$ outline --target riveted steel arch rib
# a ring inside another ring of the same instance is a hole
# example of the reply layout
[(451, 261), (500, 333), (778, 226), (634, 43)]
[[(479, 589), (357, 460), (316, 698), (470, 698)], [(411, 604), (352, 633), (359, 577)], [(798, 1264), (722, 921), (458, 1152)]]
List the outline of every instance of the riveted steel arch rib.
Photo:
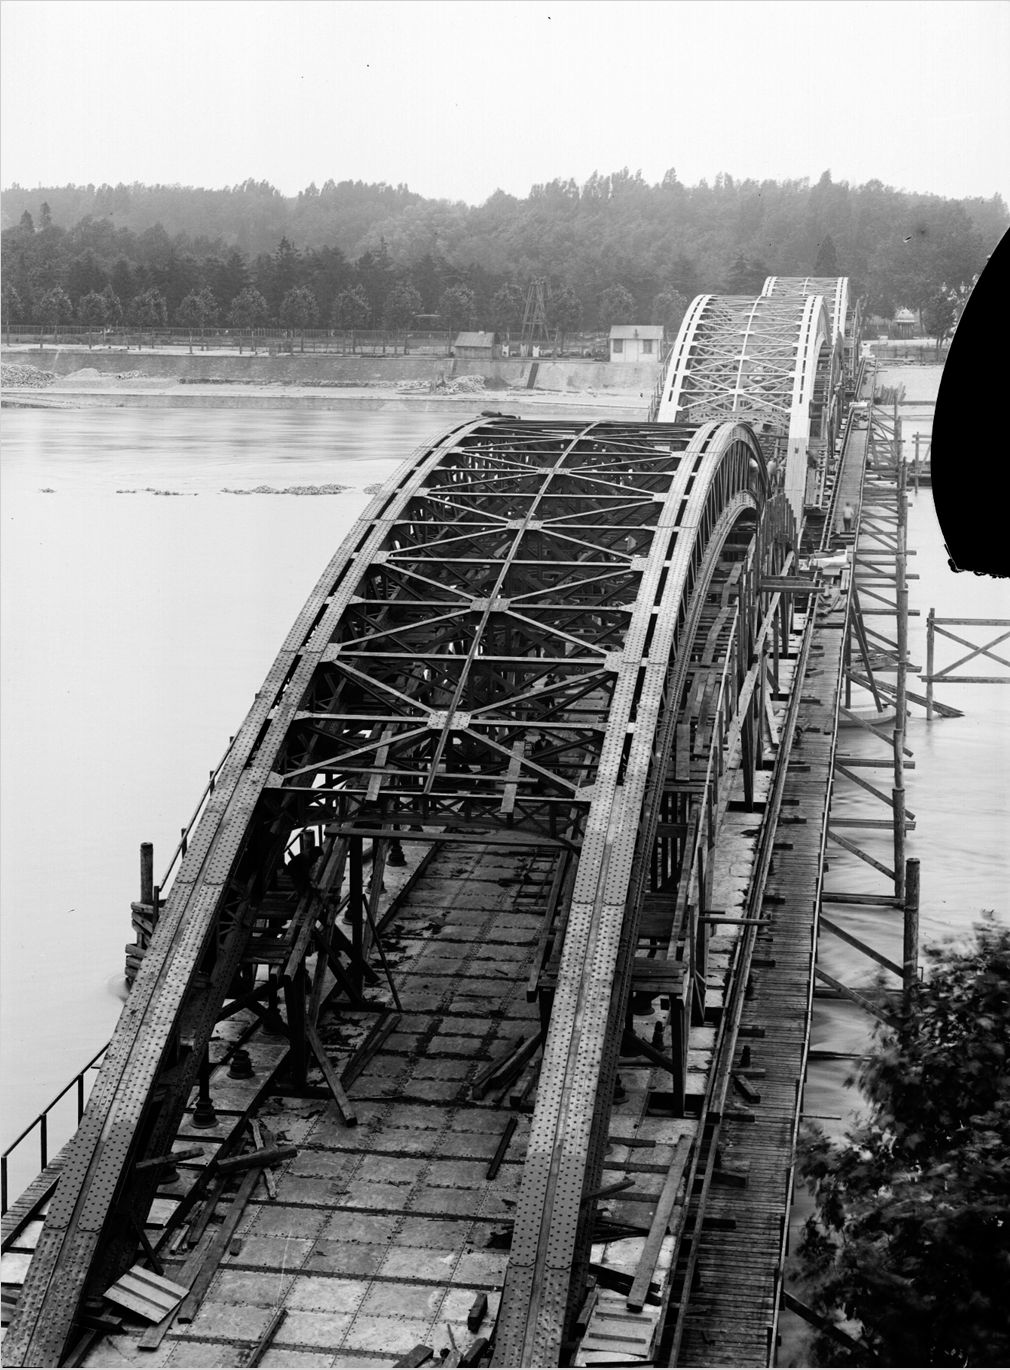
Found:
[(677, 714), (694, 619), (729, 539), (742, 525), (756, 537), (769, 502), (767, 474), (755, 436), (746, 424), (709, 422), (696, 426), (498, 419), (461, 424), (405, 464), (347, 537), (302, 610), (241, 729), (191, 841), (69, 1155), (6, 1346), (10, 1364), (57, 1364), (83, 1298), (122, 1272), (154, 1193), (154, 1171), (137, 1165), (170, 1149), (204, 1051), (257, 917), (264, 876), (277, 867), (289, 838), (310, 823), (325, 825), (336, 847), (410, 827), (434, 843), (458, 831), (559, 853), (577, 866), (524, 1183), (502, 1324), (502, 1345), (543, 1364), (560, 1349), (573, 1268), (585, 1257), (580, 1208), (587, 1175), (598, 1163), (637, 908), (634, 892), (653, 836), (648, 801)]
[[(820, 431), (813, 433), (813, 409), (818, 380), (824, 389), (826, 402), (830, 399), (833, 346), (823, 296), (804, 296), (800, 314), (788, 436), (789, 449), (785, 485), (786, 495), (798, 517), (801, 513), (806, 483), (807, 458), (812, 438), (826, 436)], [(826, 415), (820, 415), (819, 426), (823, 424)]]
[[(448, 449), (480, 425), (471, 421), (407, 458), (338, 550), (300, 612), (237, 735), (172, 886), (155, 934), (107, 1051), (79, 1129), (69, 1145), (63, 1170), (4, 1345), (8, 1364), (58, 1365), (82, 1300), (98, 1281), (110, 1282), (128, 1263), (136, 1232), (154, 1197), (157, 1171), (136, 1172), (137, 1161), (168, 1150), (248, 929), (248, 893), (234, 887), (232, 875), (247, 840), (250, 821), (271, 772), (271, 760), (281, 747), (331, 632), (355, 592), (354, 568), (379, 550), (390, 525)], [(171, 1079), (164, 1103), (157, 1100), (155, 1087)]]
[(571, 905), (515, 1223), (510, 1261), (498, 1321), (495, 1363), (501, 1365), (558, 1364), (574, 1276), (577, 1286), (584, 1214), (581, 1195), (597, 1181), (592, 1164), (602, 1165), (601, 1143), (610, 1109), (609, 1096), (629, 981), (629, 959), (637, 918), (636, 883), (650, 839), (646, 802), (650, 780), (666, 762), (661, 741), (680, 700), (693, 610), (705, 597), (728, 534), (744, 515), (757, 519), (768, 489), (765, 470), (753, 432), (746, 425), (706, 424), (694, 436), (668, 494), (634, 622), (630, 625)]
[(847, 331), (849, 307), (849, 278), (844, 276), (834, 277), (790, 277), (770, 276), (765, 279), (761, 295), (798, 296), (817, 295), (823, 296), (829, 311), (833, 338), (844, 342)]
[(716, 295), (698, 295), (691, 303), (681, 323), (670, 357), (657, 419), (661, 422), (676, 421), (674, 417), (682, 408), (688, 366), (699, 332), (705, 328), (707, 312), (715, 307)]
[(819, 295), (824, 299), (830, 326), (830, 373), (824, 377), (821, 387), (824, 393), (821, 432), (828, 440), (828, 448), (837, 432), (841, 399), (840, 390), (846, 363), (846, 348), (848, 334), (858, 334), (858, 317), (849, 318), (849, 279), (845, 277), (784, 277), (770, 276), (765, 280), (762, 296), (799, 299)]
[[(752, 297), (700, 296), (692, 303), (677, 339), (657, 416), (660, 421), (699, 422), (705, 419), (744, 418), (760, 426), (764, 455), (784, 459), (786, 493), (797, 519), (803, 514), (808, 448), (813, 437), (831, 444), (830, 398), (834, 389), (830, 330), (822, 297), (787, 291)], [(817, 416), (819, 432), (812, 434), (812, 419)], [(815, 400), (819, 395), (821, 414), (815, 416)]]

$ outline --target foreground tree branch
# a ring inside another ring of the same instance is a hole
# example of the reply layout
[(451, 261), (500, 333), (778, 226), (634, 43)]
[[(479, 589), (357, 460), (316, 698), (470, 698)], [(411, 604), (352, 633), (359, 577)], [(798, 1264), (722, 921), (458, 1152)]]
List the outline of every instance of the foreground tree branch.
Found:
[[(877, 1364), (904, 1366), (1010, 1365), (1010, 930), (987, 914), (967, 946), (934, 947), (926, 953), (931, 970), (918, 992), (914, 1015), (898, 1030), (881, 1029), (857, 1079), (870, 1104), (870, 1117), (836, 1146), (813, 1126), (804, 1134), (799, 1169), (814, 1194), (817, 1210), (804, 1227), (796, 1272), (812, 1310), (857, 1339)], [(817, 1364), (866, 1365), (870, 1360), (822, 1332), (811, 1349)]]

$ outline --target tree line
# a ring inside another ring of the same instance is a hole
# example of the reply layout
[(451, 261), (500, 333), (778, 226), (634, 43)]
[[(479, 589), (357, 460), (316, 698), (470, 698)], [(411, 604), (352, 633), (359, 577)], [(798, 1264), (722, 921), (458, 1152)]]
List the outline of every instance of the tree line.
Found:
[(514, 332), (520, 327), (530, 281), (544, 279), (550, 330), (606, 329), (613, 323), (661, 323), (674, 330), (691, 298), (701, 290), (730, 294), (756, 294), (766, 275), (848, 275), (872, 312), (889, 318), (900, 305), (917, 310), (931, 335), (949, 332), (961, 301), (1010, 219), (1002, 198), (955, 200), (897, 190), (876, 181), (853, 187), (824, 173), (817, 182), (735, 180), (727, 174), (689, 188), (671, 170), (654, 186), (627, 170), (594, 176), (581, 186), (568, 179), (535, 186), (524, 199), (498, 191), (480, 206), (425, 199), (402, 187), (331, 181), (287, 198), (262, 181), (220, 190), (159, 186), (11, 188), (3, 192), (4, 323), (257, 328), (402, 328), (418, 322), (441, 328), (477, 327)]

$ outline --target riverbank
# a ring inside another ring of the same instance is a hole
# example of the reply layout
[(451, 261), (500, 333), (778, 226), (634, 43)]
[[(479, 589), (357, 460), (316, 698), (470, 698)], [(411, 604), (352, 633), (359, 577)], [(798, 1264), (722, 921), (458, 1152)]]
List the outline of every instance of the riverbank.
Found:
[(430, 392), (402, 391), (387, 387), (345, 387), (324, 391), (295, 386), (263, 385), (182, 385), (168, 380), (163, 385), (122, 383), (93, 388), (58, 382), (45, 391), (4, 389), (2, 404), (5, 408), (33, 409), (156, 408), (342, 410), (398, 410), (418, 412), (443, 412), (448, 405), (472, 412), (476, 408), (526, 416), (560, 408), (584, 411), (596, 417), (628, 420), (646, 417), (648, 397), (632, 401), (621, 395), (540, 391), (454, 393), (433, 388)]
[[(189, 353), (172, 352), (130, 353), (118, 350), (4, 348), (1, 354), (15, 381), (4, 386), (3, 406), (20, 408), (171, 407), (211, 408), (384, 409), (456, 406), (535, 413), (545, 408), (579, 408), (621, 419), (645, 417), (659, 373), (659, 363), (627, 365), (567, 359), (464, 360), (431, 355), (381, 355)], [(44, 383), (19, 384), (27, 367), (53, 376)]]

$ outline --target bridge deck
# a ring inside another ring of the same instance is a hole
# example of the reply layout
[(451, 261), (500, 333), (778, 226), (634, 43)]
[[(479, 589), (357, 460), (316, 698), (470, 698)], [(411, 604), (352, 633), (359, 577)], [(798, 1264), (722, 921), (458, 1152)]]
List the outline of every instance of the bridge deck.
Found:
[[(383, 938), (403, 1010), (386, 1042), (348, 1089), (358, 1125), (346, 1126), (333, 1102), (277, 1097), (267, 1102), (259, 1115), (299, 1151), (278, 1173), (276, 1199), (255, 1190), (237, 1231), (240, 1249), (226, 1256), (192, 1324), (177, 1323), (163, 1342), (162, 1357), (174, 1363), (232, 1364), (260, 1338), (276, 1309), (287, 1313), (274, 1343), (276, 1354), (302, 1356), (291, 1363), (361, 1364), (389, 1362), (419, 1344), (448, 1345), (447, 1323), (461, 1347), (472, 1341), (466, 1318), (477, 1294), (486, 1293), (492, 1320), (508, 1252), (491, 1235), (511, 1218), (529, 1123), (522, 1118), (495, 1179), (487, 1172), (510, 1114), (492, 1099), (472, 1099), (474, 1078), (521, 1036), (537, 1029), (536, 1009), (523, 994), (541, 920), (538, 907), (549, 881), (550, 861), (471, 844), (440, 847)], [(128, 1360), (157, 1365), (149, 1353), (136, 1351), (136, 1334), (114, 1339), (115, 1349)], [(338, 1070), (348, 1053), (323, 1023), (323, 1032)], [(372, 998), (389, 1004), (388, 988), (376, 986)], [(89, 1363), (106, 1364), (102, 1345)], [(191, 1133), (180, 1135), (179, 1146), (191, 1144)]]
[[(261, 1103), (257, 1117), (299, 1153), (276, 1171), (276, 1198), (257, 1185), (236, 1231), (238, 1249), (227, 1251), (191, 1323), (176, 1322), (157, 1349), (140, 1349), (145, 1324), (128, 1320), (121, 1334), (101, 1338), (83, 1364), (235, 1365), (250, 1353), (278, 1310), (286, 1311), (267, 1363), (347, 1365), (390, 1364), (418, 1345), (467, 1348), (492, 1329), (508, 1260), (509, 1238), (529, 1132), (529, 1099), (519, 1102), (523, 1079), (476, 1100), (473, 1088), (489, 1065), (539, 1028), (537, 1007), (525, 998), (554, 857), (534, 852), (509, 853), (490, 843), (440, 846), (384, 932), (383, 942), (403, 1009), (394, 1030), (347, 1091), (358, 1125), (346, 1126), (332, 1101), (276, 1096)], [(610, 1216), (647, 1227), (680, 1135), (693, 1136), (698, 1122), (646, 1116), (647, 1093), (661, 1074), (642, 1061), (622, 1065), (623, 1095), (612, 1116), (605, 1183), (633, 1181)], [(175, 1149), (207, 1146), (231, 1129), (235, 1086), (220, 1067), (211, 1082), (222, 1123), (209, 1133), (183, 1124)], [(347, 1039), (349, 1012), (341, 1010), (340, 1024), (322, 1028), (336, 1069), (350, 1057), (356, 1033)], [(182, 1163), (180, 1184), (162, 1190), (156, 1215), (167, 1221), (201, 1165)], [(265, 1071), (275, 1040), (257, 1033), (245, 1040), (258, 1072)], [(480, 1294), (487, 1296), (487, 1316), (474, 1333), (466, 1317)], [(165, 1260), (165, 1274), (178, 1276), (190, 1252), (185, 1248)], [(512, 1119), (517, 1121), (495, 1177), (488, 1175)], [(388, 989), (376, 986), (371, 998), (392, 1008)], [(239, 1015), (228, 1036), (245, 1036)], [(418, 848), (405, 844), (412, 865)]]
[[(815, 623), (810, 658), (804, 677), (793, 687), (800, 690), (797, 733), (786, 776), (773, 865), (761, 914), (770, 922), (758, 932), (752, 986), (743, 1011), (741, 1034), (749, 1050), (739, 1076), (757, 1097), (737, 1097), (740, 1114), (723, 1122), (724, 1164), (744, 1168), (748, 1179), (742, 1188), (712, 1190), (709, 1207), (713, 1221), (699, 1253), (698, 1275), (687, 1313), (677, 1363), (688, 1365), (772, 1365), (791, 1195), (794, 1142), (806, 1070), (818, 912), (837, 737), (837, 721), (851, 601), (844, 597), (829, 602)], [(846, 500), (858, 503), (865, 461), (866, 429), (854, 427), (848, 434), (836, 474), (831, 509), (838, 511)], [(832, 546), (836, 529), (825, 528), (824, 546)]]
[[(287, 1037), (269, 1035), (270, 1012), (228, 1009), (213, 1034), (215, 1127), (198, 1128), (191, 1096), (173, 1149), (198, 1151), (150, 1208), (146, 1230), (166, 1273), (195, 1290), (174, 1323), (155, 1336), (130, 1317), (121, 1332), (71, 1352), (72, 1364), (224, 1364), (263, 1363), (388, 1365), (418, 1346), (462, 1352), (493, 1329), (500, 1301), (499, 1360), (526, 1336), (551, 1349), (548, 1362), (524, 1348), (522, 1363), (663, 1362), (657, 1323), (668, 1310), (679, 1362), (763, 1363), (778, 1293), (778, 1259), (789, 1188), (789, 1152), (805, 1052), (813, 934), (838, 694), (844, 607), (825, 625), (808, 661), (812, 634), (804, 630), (792, 700), (783, 714), (777, 649), (773, 682), (766, 660), (789, 618), (778, 602), (805, 585), (774, 564), (719, 559), (761, 468), (733, 429), (721, 465), (688, 448), (706, 482), (699, 484), (672, 444), (652, 460), (668, 486), (612, 496), (633, 503), (621, 547), (591, 545), (584, 513), (567, 541), (580, 544), (583, 587), (614, 574), (646, 577), (590, 601), (581, 621), (596, 673), (577, 676), (565, 709), (601, 719), (598, 676), (642, 689), (643, 711), (633, 724), (609, 717), (596, 788), (613, 806), (586, 831), (592, 897), (572, 898), (552, 925), (565, 864), (553, 828), (471, 822), (454, 787), (499, 774), (505, 815), (526, 754), (517, 746), (475, 770), (468, 752), (430, 771), (447, 796), (420, 841), (414, 807), (374, 820), (375, 888), (404, 879), (383, 861), (391, 838), (403, 835), (410, 877), (403, 898), (377, 907), (391, 978), (374, 958), (366, 1012), (357, 999), (313, 1028), (324, 961), (286, 973)], [(766, 932), (704, 926), (719, 919), (704, 872), (732, 786), (719, 784), (723, 764), (739, 752), (747, 838), (757, 837), (757, 857), (724, 912), (772, 919)], [(355, 839), (348, 881), (363, 911), (362, 836), (339, 815), (341, 753), (287, 761), (265, 786), (274, 804), (286, 784), (331, 804), (329, 834)], [(249, 1123), (298, 1148), (269, 1179), (250, 1170), (234, 1201), (216, 1178), (194, 1204), (210, 1160)], [(599, 1286), (578, 1347), (565, 1306), (576, 1244), (586, 1257)], [(265, 931), (280, 895), (266, 887), (245, 965), (291, 964)], [(565, 620), (563, 655), (513, 652), (520, 667), (582, 669), (574, 625)], [(475, 580), (451, 617), (505, 615), (510, 598), (474, 594)], [(641, 1298), (622, 1314), (598, 1265), (636, 1278)], [(454, 708), (423, 712), (418, 731), (466, 731), (472, 716)], [(711, 1176), (746, 1153), (752, 1181), (719, 1197)], [(324, 668), (357, 657), (374, 624), (319, 655)], [(635, 835), (648, 775), (654, 847), (635, 859)], [(562, 1004), (563, 1043), (554, 1007), (538, 1106), (535, 1052), (555, 995)], [(734, 1125), (727, 1088), (749, 1097), (758, 1067), (756, 1121)], [(631, 618), (624, 653), (600, 654), (610, 614)], [(651, 738), (665, 690), (683, 722), (666, 724), (654, 774)], [(294, 725), (364, 716), (319, 701), (299, 713)], [(666, 664), (678, 605), (691, 635), (668, 680)], [(734, 1062), (741, 1004), (744, 1028), (764, 1027), (750, 1062)], [(371, 767), (347, 766), (363, 791), (391, 771), (383, 749)], [(241, 1040), (253, 1060), (253, 1080), (230, 1079), (226, 1061)], [(517, 545), (547, 524), (501, 514)], [(546, 552), (525, 560), (514, 550), (516, 575), (558, 564)], [(529, 1052), (530, 1070), (493, 1074), (515, 1049)], [(566, 920), (572, 908), (592, 935), (585, 957)], [(522, 716), (533, 746), (546, 747), (540, 715)], [(499, 670), (502, 654), (479, 655), (475, 641), (466, 660)], [(637, 858), (643, 887), (623, 932)], [(546, 692), (523, 685), (515, 696), (525, 711)], [(152, 1144), (131, 1161), (136, 1170), (160, 1164)], [(430, 607), (373, 591), (375, 605)], [(663, 904), (663, 932), (650, 931), (650, 901)], [(637, 786), (632, 825), (623, 811), (631, 775)], [(393, 1029), (361, 1056), (375, 1022)], [(757, 968), (758, 998), (743, 1000), (751, 965)], [(486, 558), (466, 557), (467, 575), (485, 574)], [(635, 555), (635, 537), (656, 539), (649, 557)], [(677, 866), (664, 843), (684, 844), (683, 873)], [(690, 602), (675, 576), (699, 577)], [(596, 757), (591, 729), (575, 750)], [(303, 1088), (309, 1049), (320, 1063)], [(318, 769), (324, 786), (294, 783)], [(418, 647), (399, 644), (408, 671)], [(798, 721), (794, 770), (784, 772)], [(674, 1208), (652, 1233), (664, 1198)], [(573, 730), (563, 709), (550, 726)], [(332, 752), (339, 737), (315, 727)], [(304, 920), (303, 958), (315, 925)], [(774, 835), (776, 871), (765, 884)], [(748, 612), (733, 618), (731, 591)], [(276, 1079), (291, 1069), (290, 1094)], [(734, 1224), (728, 1243), (711, 1236)]]
[(758, 1098), (735, 1094), (738, 1116), (723, 1120), (723, 1163), (730, 1169), (746, 1166), (747, 1182), (742, 1188), (713, 1188), (708, 1202), (712, 1221), (700, 1250), (697, 1287), (691, 1297), (678, 1364), (691, 1365), (768, 1365), (780, 1285), (780, 1263), (790, 1200), (793, 1141), (809, 1036), (809, 1007), (822, 855), (832, 777), (839, 681), (844, 641), (843, 610), (821, 620), (803, 682), (798, 731), (784, 792), (772, 874), (767, 885), (762, 915), (771, 921), (758, 933), (751, 995), (746, 999), (741, 1031), (750, 1064), (738, 1072)]

